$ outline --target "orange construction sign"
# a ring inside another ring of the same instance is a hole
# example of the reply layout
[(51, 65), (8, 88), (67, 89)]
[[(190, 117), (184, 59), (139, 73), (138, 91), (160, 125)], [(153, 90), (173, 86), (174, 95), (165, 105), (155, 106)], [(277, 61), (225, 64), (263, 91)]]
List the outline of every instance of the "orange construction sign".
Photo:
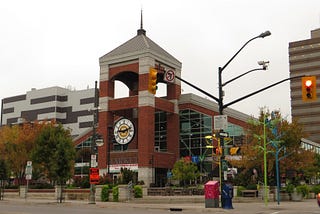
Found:
[(90, 168), (90, 184), (98, 184), (99, 182), (100, 177), (99, 174), (99, 168)]

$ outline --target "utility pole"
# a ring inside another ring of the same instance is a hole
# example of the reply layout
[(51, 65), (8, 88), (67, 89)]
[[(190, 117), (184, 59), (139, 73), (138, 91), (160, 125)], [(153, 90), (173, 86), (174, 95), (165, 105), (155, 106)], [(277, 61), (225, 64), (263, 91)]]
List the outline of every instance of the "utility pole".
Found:
[[(97, 148), (96, 141), (96, 129), (98, 118), (98, 96), (97, 81), (95, 81), (94, 101), (94, 108), (90, 110), (93, 111), (93, 123), (92, 127), (93, 131), (92, 133), (91, 148), (91, 152), (90, 169), (96, 165)], [(96, 204), (95, 199), (95, 184), (91, 182), (90, 183), (90, 187), (89, 204)], [(89, 178), (90, 176), (90, 171), (92, 170), (89, 170)]]

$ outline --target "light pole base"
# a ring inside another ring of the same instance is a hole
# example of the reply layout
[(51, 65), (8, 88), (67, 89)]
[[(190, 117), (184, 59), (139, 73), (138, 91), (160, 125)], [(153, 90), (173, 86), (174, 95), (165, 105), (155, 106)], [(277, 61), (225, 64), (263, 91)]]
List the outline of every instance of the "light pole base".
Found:
[(94, 184), (90, 184), (90, 191), (89, 200), (89, 204), (96, 204), (95, 199), (95, 185)]

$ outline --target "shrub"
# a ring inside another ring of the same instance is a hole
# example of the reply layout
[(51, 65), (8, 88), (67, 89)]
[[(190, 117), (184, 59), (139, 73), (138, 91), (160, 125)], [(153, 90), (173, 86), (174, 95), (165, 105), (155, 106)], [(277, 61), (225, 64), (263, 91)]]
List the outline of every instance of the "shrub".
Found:
[(296, 187), (297, 193), (301, 193), (304, 198), (308, 196), (310, 189), (307, 185), (301, 185)]
[(101, 193), (101, 201), (105, 202), (109, 200), (109, 186), (108, 185), (104, 185), (102, 188)]
[(32, 189), (53, 189), (54, 187), (52, 184), (48, 183), (37, 183), (39, 184), (30, 185), (29, 188)]
[(294, 187), (294, 185), (290, 183), (291, 184), (287, 184), (285, 188), (285, 191), (290, 194), (294, 192), (295, 185)]
[(311, 191), (315, 193), (316, 194), (320, 193), (320, 185), (316, 185), (312, 187)]
[(134, 188), (134, 197), (137, 198), (142, 198), (143, 197), (143, 193), (142, 188), (140, 185), (135, 185)]
[(257, 185), (255, 184), (248, 184), (246, 188), (249, 190), (257, 190)]
[(241, 190), (242, 192), (242, 190), (246, 190), (246, 188), (242, 186), (238, 186), (237, 191), (237, 196), (242, 196)]
[(79, 176), (73, 178), (74, 181), (73, 185), (76, 187), (85, 188), (89, 188), (90, 186), (89, 178), (88, 176), (82, 177), (77, 177)]
[(100, 176), (99, 181), (100, 184), (108, 184), (112, 183), (112, 179), (110, 175), (111, 174), (102, 174), (104, 175)]
[(113, 200), (114, 202), (118, 202), (119, 198), (119, 190), (118, 186), (114, 186), (116, 187), (113, 187), (112, 191), (113, 195)]

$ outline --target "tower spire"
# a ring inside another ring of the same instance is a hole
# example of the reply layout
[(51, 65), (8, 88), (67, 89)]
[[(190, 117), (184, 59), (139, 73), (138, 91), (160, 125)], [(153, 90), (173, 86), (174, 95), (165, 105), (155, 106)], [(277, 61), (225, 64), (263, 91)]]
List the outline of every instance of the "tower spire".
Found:
[(140, 23), (140, 29), (143, 29), (143, 11), (141, 8), (141, 15), (140, 20), (141, 18)]
[(146, 35), (146, 32), (143, 28), (143, 11), (141, 8), (140, 22), (140, 29), (137, 30), (137, 34), (140, 35)]

